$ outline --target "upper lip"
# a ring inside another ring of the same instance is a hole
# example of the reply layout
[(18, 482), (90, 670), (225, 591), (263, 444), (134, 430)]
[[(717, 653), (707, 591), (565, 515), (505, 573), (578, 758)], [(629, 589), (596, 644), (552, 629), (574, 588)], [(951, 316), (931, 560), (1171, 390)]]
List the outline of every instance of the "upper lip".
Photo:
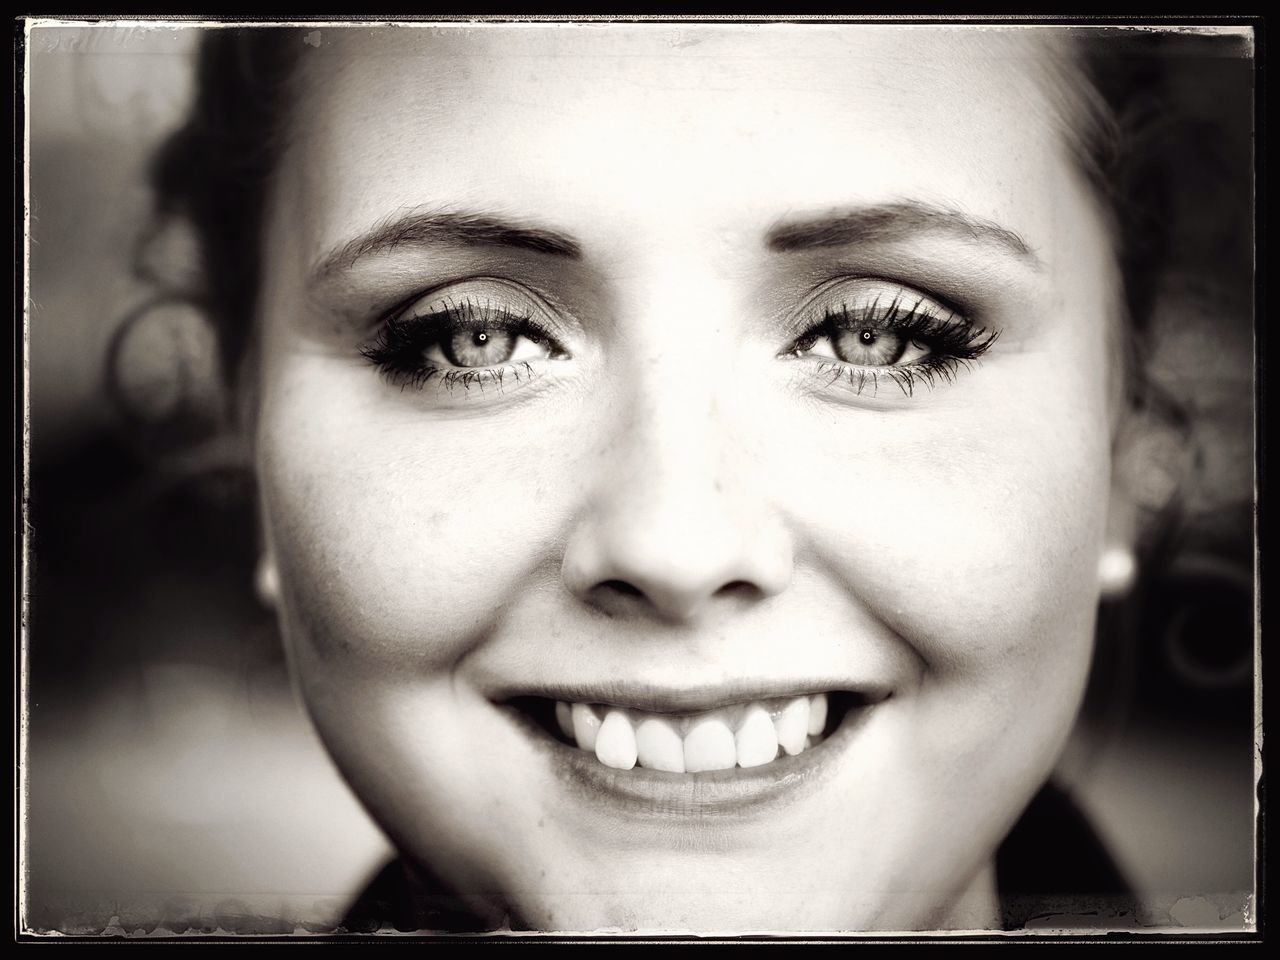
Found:
[(781, 682), (775, 679), (768, 681), (749, 681), (701, 687), (674, 687), (632, 682), (607, 682), (588, 684), (566, 683), (504, 686), (490, 691), (491, 700), (501, 703), (526, 697), (537, 697), (571, 703), (605, 704), (647, 713), (694, 714), (745, 702), (796, 697), (822, 693), (853, 693), (869, 702), (876, 702), (888, 696), (891, 688), (883, 683), (816, 679)]

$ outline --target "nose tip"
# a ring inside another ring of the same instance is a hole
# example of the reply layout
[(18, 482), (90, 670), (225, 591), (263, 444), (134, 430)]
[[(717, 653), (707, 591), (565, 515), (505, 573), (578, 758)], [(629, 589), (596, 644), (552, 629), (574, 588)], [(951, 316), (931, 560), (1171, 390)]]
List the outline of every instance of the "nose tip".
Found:
[[(793, 549), (790, 532), (769, 491), (775, 489), (753, 392), (739, 389), (743, 379), (692, 368), (684, 350), (668, 348), (668, 337), (654, 335), (657, 342), (636, 353), (648, 359), (629, 366), (613, 399), (599, 408), (595, 436), (585, 436), (579, 475), (581, 497), (572, 518), (562, 563), (562, 582), (580, 601), (610, 616), (686, 623), (716, 611), (742, 610), (785, 591), (792, 577)], [(668, 314), (655, 309), (637, 329), (666, 330)]]
[(629, 517), (606, 513), (580, 526), (571, 539), (562, 568), (565, 585), (584, 602), (611, 616), (647, 616), (670, 623), (694, 621), (712, 608), (742, 608), (776, 595), (785, 589), (791, 577), (791, 546), (778, 524), (725, 511), (703, 510), (694, 515), (672, 511), (663, 518), (661, 505), (649, 504), (652, 509), (636, 511)]

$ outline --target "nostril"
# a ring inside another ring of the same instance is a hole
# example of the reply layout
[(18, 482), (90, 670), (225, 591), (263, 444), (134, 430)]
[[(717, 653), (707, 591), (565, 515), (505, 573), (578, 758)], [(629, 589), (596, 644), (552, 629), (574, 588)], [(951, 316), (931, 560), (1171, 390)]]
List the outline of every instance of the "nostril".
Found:
[(745, 580), (735, 580), (720, 587), (716, 592), (716, 596), (731, 599), (737, 599), (747, 601), (759, 600), (764, 595), (760, 587)]
[(604, 581), (597, 585), (596, 589), (603, 592), (615, 592), (619, 594), (631, 597), (642, 597), (643, 593), (640, 589), (627, 581), (614, 579)]
[(635, 610), (637, 603), (653, 610), (666, 618), (679, 619), (692, 615), (704, 601), (713, 597), (717, 600), (749, 605), (762, 599), (766, 595), (759, 586), (747, 580), (739, 579), (728, 582), (709, 593), (705, 588), (681, 589), (670, 583), (639, 581), (615, 578), (599, 581), (589, 592), (590, 602), (599, 609), (612, 615)]

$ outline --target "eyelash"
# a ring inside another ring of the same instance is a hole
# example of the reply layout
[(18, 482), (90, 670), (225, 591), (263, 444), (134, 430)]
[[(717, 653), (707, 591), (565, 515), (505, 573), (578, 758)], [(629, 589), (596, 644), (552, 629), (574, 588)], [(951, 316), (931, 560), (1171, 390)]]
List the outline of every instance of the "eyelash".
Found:
[(951, 384), (962, 369), (973, 363), (989, 350), (999, 336), (999, 331), (972, 325), (953, 311), (943, 317), (924, 307), (928, 300), (920, 295), (910, 303), (905, 295), (899, 292), (885, 307), (878, 296), (864, 311), (850, 311), (843, 303), (839, 310), (827, 308), (821, 321), (813, 325), (792, 343), (784, 355), (799, 357), (821, 337), (830, 335), (842, 329), (868, 329), (892, 333), (909, 343), (924, 345), (931, 351), (924, 359), (901, 365), (863, 366), (837, 359), (814, 358), (817, 374), (830, 374), (829, 385), (845, 378), (859, 396), (869, 383), (876, 392), (882, 379), (895, 382), (906, 396), (912, 396), (916, 385), (922, 383), (932, 388), (939, 378)]
[(374, 341), (360, 350), (361, 355), (378, 369), (388, 381), (404, 388), (422, 389), (432, 380), (449, 390), (460, 386), (466, 389), (491, 383), (500, 386), (509, 375), (517, 380), (535, 373), (529, 361), (509, 361), (489, 367), (444, 367), (424, 358), (425, 352), (433, 347), (442, 347), (446, 337), (459, 331), (498, 330), (550, 348), (553, 355), (563, 352), (552, 336), (528, 315), (514, 312), (482, 302), (465, 300), (459, 303), (447, 303), (427, 313), (391, 316), (383, 322)]

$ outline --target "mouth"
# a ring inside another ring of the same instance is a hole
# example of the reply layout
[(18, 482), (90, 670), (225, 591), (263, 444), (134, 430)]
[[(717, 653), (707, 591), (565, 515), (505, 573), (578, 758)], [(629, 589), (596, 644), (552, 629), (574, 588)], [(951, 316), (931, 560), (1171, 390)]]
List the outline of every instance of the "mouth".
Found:
[(497, 703), (580, 796), (601, 800), (626, 813), (662, 817), (704, 816), (712, 812), (743, 812), (789, 797), (797, 798), (828, 775), (877, 706), (891, 696), (888, 690), (831, 690), (728, 700), (698, 706), (679, 697), (635, 697), (607, 699), (566, 691), (559, 695), (515, 695)]

